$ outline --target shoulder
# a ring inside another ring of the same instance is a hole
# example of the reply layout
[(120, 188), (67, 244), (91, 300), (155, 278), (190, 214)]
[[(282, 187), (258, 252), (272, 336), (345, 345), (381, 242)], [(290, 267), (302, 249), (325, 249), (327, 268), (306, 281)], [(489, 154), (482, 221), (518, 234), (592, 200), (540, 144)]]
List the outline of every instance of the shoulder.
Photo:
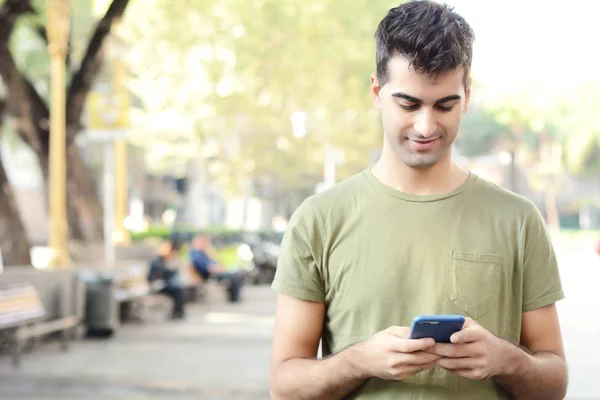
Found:
[(470, 189), (470, 195), (474, 198), (481, 202), (493, 212), (504, 214), (504, 213), (516, 216), (522, 221), (532, 218), (536, 218), (539, 214), (539, 210), (532, 200), (513, 192), (479, 176), (475, 176), (474, 182)]
[(307, 217), (323, 220), (327, 219), (327, 217), (334, 209), (339, 210), (343, 209), (355, 204), (356, 198), (362, 195), (368, 182), (363, 171), (348, 178), (321, 192), (308, 197), (297, 210), (297, 214)]
[(195, 260), (204, 260), (206, 257), (207, 259), (207, 255), (204, 251), (200, 250), (192, 250), (190, 253), (190, 257)]
[(363, 173), (359, 173), (337, 184), (330, 188), (306, 198), (293, 213), (289, 221), (286, 231), (286, 237), (300, 239), (306, 242), (316, 244), (321, 242), (336, 225), (344, 221), (344, 215), (349, 215), (352, 209), (358, 203), (357, 198), (368, 183)]
[(157, 255), (152, 258), (150, 264), (151, 268), (155, 268), (159, 267), (163, 265), (163, 259), (162, 257)]

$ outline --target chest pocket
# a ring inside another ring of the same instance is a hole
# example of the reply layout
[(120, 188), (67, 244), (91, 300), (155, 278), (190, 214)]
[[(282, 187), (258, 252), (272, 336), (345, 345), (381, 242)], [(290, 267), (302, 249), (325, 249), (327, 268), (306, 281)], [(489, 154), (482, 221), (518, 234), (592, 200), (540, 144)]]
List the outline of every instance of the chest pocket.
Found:
[(451, 295), (450, 299), (452, 303), (474, 319), (480, 319), (496, 307), (501, 283), (500, 280), (501, 276), (502, 258), (500, 255), (484, 253), (479, 253), (460, 251), (452, 251), (451, 266)]

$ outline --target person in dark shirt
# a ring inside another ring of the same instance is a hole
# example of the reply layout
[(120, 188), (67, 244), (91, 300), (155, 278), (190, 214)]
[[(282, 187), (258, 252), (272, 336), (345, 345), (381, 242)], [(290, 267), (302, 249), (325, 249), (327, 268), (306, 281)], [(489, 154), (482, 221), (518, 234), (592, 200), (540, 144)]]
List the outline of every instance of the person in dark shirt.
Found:
[(147, 278), (150, 284), (161, 282), (163, 286), (159, 293), (164, 293), (173, 299), (174, 303), (172, 314), (172, 319), (179, 319), (184, 318), (185, 314), (184, 305), (184, 295), (183, 290), (176, 280), (178, 280), (179, 266), (177, 262), (177, 254), (180, 248), (179, 242), (169, 241), (162, 245), (159, 250), (159, 254), (151, 260), (149, 272)]
[(192, 249), (190, 253), (190, 257), (194, 268), (205, 281), (214, 276), (219, 281), (224, 281), (228, 283), (228, 297), (230, 302), (239, 302), (243, 278), (241, 274), (236, 272), (228, 272), (210, 256), (212, 243), (209, 235), (204, 233), (196, 235), (192, 242)]

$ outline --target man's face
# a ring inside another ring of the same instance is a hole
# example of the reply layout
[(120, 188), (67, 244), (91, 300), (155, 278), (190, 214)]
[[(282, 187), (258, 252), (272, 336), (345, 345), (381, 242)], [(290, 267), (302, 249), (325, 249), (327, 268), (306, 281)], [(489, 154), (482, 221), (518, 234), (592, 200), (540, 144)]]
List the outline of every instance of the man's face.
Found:
[(201, 250), (205, 248), (206, 246), (206, 237), (202, 236), (196, 236), (194, 239), (192, 244), (195, 249)]
[(464, 79), (464, 68), (459, 68), (449, 72), (433, 80), (429, 76), (418, 74), (409, 67), (409, 63), (403, 56), (395, 56), (388, 61), (388, 80), (381, 88), (374, 74), (371, 78), (371, 91), (376, 105), (381, 111), (385, 139), (384, 148), (409, 167), (423, 169), (434, 166), (441, 160), (451, 156), (450, 150), (458, 132), (463, 113), (467, 112), (470, 93), (470, 81), (465, 90)]

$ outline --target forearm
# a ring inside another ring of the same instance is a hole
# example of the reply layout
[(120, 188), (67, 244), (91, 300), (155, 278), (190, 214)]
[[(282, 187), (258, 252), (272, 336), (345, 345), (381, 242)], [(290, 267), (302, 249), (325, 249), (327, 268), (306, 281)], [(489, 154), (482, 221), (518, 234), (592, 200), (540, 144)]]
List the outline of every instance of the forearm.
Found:
[(505, 372), (496, 376), (495, 379), (508, 391), (517, 399), (524, 399), (531, 400), (542, 399), (546, 400), (557, 399), (563, 399), (566, 395), (567, 379), (567, 367), (565, 362), (562, 358), (555, 354), (547, 352), (540, 352), (532, 355), (513, 345), (509, 345), (512, 347)]
[(219, 264), (213, 264), (208, 267), (209, 274), (218, 274), (224, 272), (225, 272), (225, 268)]
[(359, 352), (357, 344), (333, 356), (322, 360), (308, 359), (294, 359), (284, 362), (275, 368), (271, 377), (271, 395), (273, 400), (338, 400), (345, 396), (361, 385), (367, 377), (360, 367)]

